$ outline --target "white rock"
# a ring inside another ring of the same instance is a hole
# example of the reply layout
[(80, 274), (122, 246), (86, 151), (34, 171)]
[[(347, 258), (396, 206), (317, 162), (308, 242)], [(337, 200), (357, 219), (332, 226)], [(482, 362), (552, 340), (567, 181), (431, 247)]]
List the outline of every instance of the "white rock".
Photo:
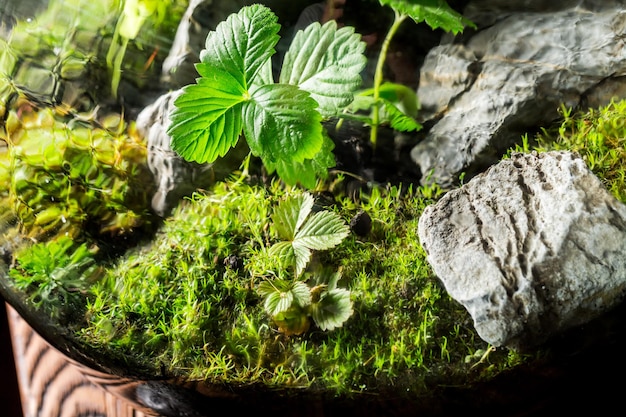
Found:
[(578, 155), (564, 152), (551, 152), (543, 154), (516, 154), (477, 176), (462, 187), (449, 192), (436, 204), (425, 209), (419, 223), (419, 235), (433, 269), (451, 296), (467, 309), (481, 338), (493, 345), (524, 349), (545, 342), (555, 333), (592, 320), (613, 307), (622, 300), (626, 289), (626, 206), (611, 195)]
[(558, 119), (560, 106), (605, 105), (613, 98), (623, 98), (626, 84), (626, 10), (623, 2), (604, 0), (541, 2), (537, 1), (507, 2), (500, 0), (473, 0), (466, 8), (466, 15), (480, 24), (477, 31), (470, 30), (454, 43), (441, 45), (430, 50), (422, 67), (418, 91), (423, 111), (422, 122), (432, 126), (423, 141), (412, 148), (411, 157), (422, 173), (424, 183), (435, 182), (444, 186), (457, 184), (459, 175), (464, 172), (467, 179), (497, 162), (507, 149), (520, 142), (522, 133), (548, 124)]

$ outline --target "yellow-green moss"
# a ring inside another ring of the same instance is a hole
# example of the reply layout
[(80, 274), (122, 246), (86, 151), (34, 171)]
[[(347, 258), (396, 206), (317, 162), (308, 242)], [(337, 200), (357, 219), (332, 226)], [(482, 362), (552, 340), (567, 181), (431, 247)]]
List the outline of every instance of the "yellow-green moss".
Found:
[(531, 139), (526, 135), (523, 139), (523, 143), (514, 150), (528, 153), (532, 150), (540, 152), (552, 150), (570, 150), (580, 154), (588, 166), (604, 183), (614, 196), (622, 202), (626, 202), (626, 101), (613, 101), (607, 105), (596, 109), (589, 109), (585, 111), (574, 111), (564, 107), (560, 110), (564, 118), (559, 125), (543, 129)]

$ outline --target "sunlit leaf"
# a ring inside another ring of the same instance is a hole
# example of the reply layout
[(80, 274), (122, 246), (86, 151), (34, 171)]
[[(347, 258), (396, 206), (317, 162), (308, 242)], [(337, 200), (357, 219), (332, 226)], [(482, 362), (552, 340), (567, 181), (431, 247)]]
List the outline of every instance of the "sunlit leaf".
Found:
[(323, 250), (331, 248), (339, 244), (349, 233), (349, 228), (341, 217), (339, 217), (336, 213), (328, 211), (320, 211), (311, 216), (297, 233), (293, 242), (314, 250)]
[(343, 219), (333, 212), (329, 211), (320, 211), (312, 215), (313, 197), (307, 193), (297, 196), (291, 196), (278, 205), (272, 217), (275, 229), (283, 241), (275, 244), (270, 249), (270, 253), (278, 256), (285, 262), (289, 264), (293, 261), (297, 277), (303, 272), (310, 259), (312, 250), (324, 250), (338, 245), (349, 233), (350, 229)]
[(225, 21), (220, 23), (215, 30), (209, 33), (206, 40), (205, 47), (200, 56), (202, 62), (208, 64), (214, 68), (220, 68), (232, 73), (235, 78), (239, 79), (246, 90), (250, 87), (250, 83), (261, 69), (265, 66), (275, 52), (275, 46), (279, 39), (280, 26), (277, 22), (277, 16), (268, 8), (257, 4), (242, 8), (237, 14), (231, 14)]
[(296, 232), (301, 226), (310, 213), (314, 204), (314, 199), (310, 194), (306, 193), (292, 196), (280, 202), (274, 210), (272, 217), (273, 224), (280, 238), (284, 240), (292, 240), (296, 237)]
[(244, 132), (252, 153), (266, 160), (273, 161), (288, 159), (301, 162), (308, 158), (312, 158), (320, 151), (323, 141), (321, 116), (317, 110), (317, 103), (304, 91), (293, 85), (275, 84), (261, 86), (251, 93), (251, 100), (246, 103), (243, 108), (244, 120)]
[(202, 64), (198, 66), (211, 75), (200, 78), (196, 84), (185, 87), (183, 93), (175, 101), (176, 108), (171, 115), (172, 122), (167, 132), (172, 138), (172, 149), (187, 160), (201, 163), (211, 162), (227, 153), (230, 148), (235, 146), (242, 131), (242, 117), (241, 112), (242, 104), (246, 99), (246, 93), (242, 86), (230, 73), (219, 70), (208, 71)]
[(265, 297), (264, 307), (268, 315), (275, 316), (290, 309), (294, 306), (305, 307), (311, 303), (311, 297), (310, 290), (305, 283), (299, 281), (293, 282), (289, 282), (282, 280), (276, 280), (271, 282), (265, 281), (259, 285), (258, 291), (261, 296)]
[(361, 42), (360, 35), (356, 34), (353, 28), (348, 26), (338, 29), (335, 21), (331, 20), (322, 26), (318, 23), (311, 24), (305, 29), (296, 33), (284, 60), (279, 79), (280, 83), (299, 85), (301, 89), (308, 91), (318, 104), (320, 113), (325, 117), (330, 117), (338, 114), (341, 110), (352, 101), (354, 90), (359, 87), (362, 81), (361, 73), (366, 64), (366, 59), (363, 53), (365, 49), (365, 43)]

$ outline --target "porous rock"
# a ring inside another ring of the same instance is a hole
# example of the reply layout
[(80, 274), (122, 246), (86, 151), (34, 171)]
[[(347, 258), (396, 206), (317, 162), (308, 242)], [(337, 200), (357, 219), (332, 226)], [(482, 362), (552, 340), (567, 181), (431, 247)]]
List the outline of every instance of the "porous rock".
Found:
[(570, 0), (509, 2), (501, 0), (473, 0), (464, 8), (464, 15), (477, 24), (477, 30), (468, 28), (463, 35), (433, 48), (428, 52), (421, 70), (418, 91), (421, 102), (421, 122), (430, 127), (423, 140), (412, 149), (411, 157), (422, 173), (423, 183), (437, 183), (444, 186), (457, 185), (460, 173), (470, 178), (498, 161), (507, 149), (521, 142), (521, 134), (547, 125), (560, 118), (560, 106), (588, 108), (608, 104), (612, 98), (623, 98), (626, 90), (626, 12), (624, 0)]
[(514, 154), (457, 189), (449, 192), (437, 203), (426, 208), (419, 222), (419, 236), (433, 270), (451, 296), (467, 309), (481, 338), (494, 346), (504, 346), (522, 350), (543, 343), (556, 333), (590, 321), (608, 311), (622, 301), (626, 288), (626, 206), (612, 196), (577, 154), (566, 152), (550, 152), (541, 154)]

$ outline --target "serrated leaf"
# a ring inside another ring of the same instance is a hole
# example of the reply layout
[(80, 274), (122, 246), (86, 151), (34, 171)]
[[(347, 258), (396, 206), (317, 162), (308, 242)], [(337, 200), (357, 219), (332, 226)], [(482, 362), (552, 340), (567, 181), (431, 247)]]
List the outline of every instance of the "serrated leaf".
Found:
[(291, 241), (284, 241), (282, 242), (278, 242), (270, 247), (269, 252), (270, 255), (276, 256), (280, 259), (283, 264), (290, 265), (296, 265), (296, 257), (294, 248), (291, 243)]
[(251, 92), (251, 99), (245, 103), (243, 108), (244, 122), (244, 133), (253, 154), (271, 162), (290, 159), (297, 162), (312, 158), (320, 151), (323, 141), (321, 116), (317, 109), (317, 104), (306, 91), (300, 90), (297, 86), (281, 84), (262, 85)]
[(293, 295), (290, 291), (284, 292), (276, 291), (267, 295), (265, 299), (264, 306), (265, 311), (271, 316), (276, 315), (289, 309), (293, 302)]
[(305, 245), (301, 244), (297, 241), (293, 241), (292, 244), (294, 250), (295, 260), (295, 273), (296, 277), (300, 275), (305, 269), (312, 255), (311, 250)]
[(414, 119), (406, 114), (398, 108), (391, 102), (383, 99), (381, 99), (382, 109), (381, 119), (389, 123), (390, 127), (398, 131), (407, 132), (420, 130), (422, 126)]
[(321, 296), (320, 301), (311, 305), (311, 315), (317, 326), (324, 331), (334, 329), (343, 325), (350, 317), (353, 313), (352, 301), (350, 299), (350, 291), (343, 289), (335, 289), (325, 293)]
[(330, 117), (336, 115), (353, 100), (353, 92), (362, 82), (361, 73), (367, 62), (364, 55), (365, 45), (360, 39), (360, 35), (356, 34), (353, 28), (348, 26), (338, 29), (335, 21), (331, 20), (322, 26), (318, 23), (311, 24), (305, 30), (297, 32), (285, 56), (279, 79), (280, 83), (299, 85), (301, 89), (308, 91), (319, 105), (319, 110), (323, 117)]
[[(230, 73), (219, 70), (214, 70), (207, 76), (199, 79), (196, 84), (185, 87), (182, 94), (174, 101), (175, 108), (170, 117), (172, 122), (167, 132), (172, 138), (172, 149), (187, 160), (200, 163), (211, 162), (227, 153), (230, 148), (235, 146), (242, 131), (242, 122), (241, 109), (242, 103), (246, 100), (245, 91), (241, 85)], [(201, 63), (198, 68), (204, 68)]]
[(274, 162), (268, 161), (263, 162), (269, 174), (276, 172), (281, 179), (288, 185), (301, 185), (307, 189), (311, 189), (315, 187), (318, 179), (325, 179), (328, 175), (328, 170), (336, 165), (335, 157), (332, 151), (334, 147), (334, 142), (325, 133), (322, 148), (314, 158), (306, 159), (302, 162), (295, 162), (291, 160), (282, 160)]
[(455, 35), (463, 31), (466, 25), (475, 26), (472, 22), (450, 7), (445, 0), (379, 0), (381, 5), (388, 5), (401, 14), (410, 16), (416, 23), (425, 22), (433, 29), (442, 29), (447, 32), (451, 32)]
[(272, 282), (265, 281), (260, 284), (258, 288), (258, 292), (261, 296), (265, 297), (264, 306), (265, 311), (271, 316), (275, 316), (290, 309), (292, 306), (307, 307), (311, 302), (311, 296), (309, 287), (305, 283), (298, 281), (292, 283), (282, 280), (276, 280)]
[(335, 213), (328, 211), (321, 211), (316, 213), (308, 219), (301, 229), (297, 231), (296, 236), (293, 243), (304, 246), (313, 250), (323, 250), (331, 248), (339, 244), (348, 235), (350, 230), (346, 223)]
[(333, 290), (336, 288), (340, 278), (341, 278), (341, 269), (336, 271), (326, 267), (322, 267), (317, 269), (316, 269), (309, 279), (308, 284), (312, 287), (322, 287), (326, 289), (326, 291)]
[(214, 68), (221, 68), (232, 73), (235, 78), (239, 79), (244, 88), (249, 88), (251, 82), (275, 52), (275, 47), (279, 39), (280, 26), (277, 22), (277, 16), (268, 8), (258, 4), (244, 7), (236, 14), (231, 14), (225, 21), (218, 24), (215, 31), (209, 32), (205, 44), (205, 48), (200, 55), (201, 61), (208, 64)]
[(279, 203), (273, 212), (272, 217), (273, 224), (280, 238), (284, 240), (290, 241), (294, 239), (297, 231), (310, 213), (314, 204), (314, 199), (310, 194), (306, 193), (301, 193), (303, 194), (290, 196)]
[(270, 248), (270, 253), (277, 255), (288, 263), (293, 261), (297, 277), (303, 272), (310, 259), (312, 250), (322, 250), (337, 246), (349, 233), (349, 228), (342, 218), (335, 213), (328, 211), (321, 211), (310, 216), (314, 201), (312, 196), (307, 192), (297, 196), (291, 196), (279, 204), (272, 215), (274, 227), (283, 242), (277, 243)]
[(312, 300), (311, 295), (311, 291), (309, 287), (305, 283), (300, 281), (295, 281), (291, 290), (293, 295), (294, 303), (300, 307), (304, 308), (310, 305)]
[(283, 311), (285, 311), (292, 305), (293, 299), (293, 295), (290, 291), (291, 285), (289, 282), (282, 280), (275, 280), (271, 282), (265, 280), (260, 284), (257, 290), (260, 295), (265, 298), (264, 304), (264, 308), (269, 315), (275, 315)]

